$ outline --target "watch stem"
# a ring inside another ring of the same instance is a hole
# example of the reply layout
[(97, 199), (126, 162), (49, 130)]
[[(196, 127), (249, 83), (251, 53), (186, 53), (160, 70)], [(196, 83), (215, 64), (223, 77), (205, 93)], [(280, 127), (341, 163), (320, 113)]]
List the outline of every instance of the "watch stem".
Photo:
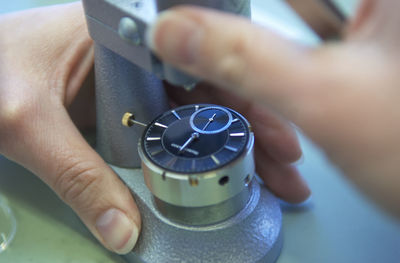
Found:
[(135, 124), (145, 127), (147, 127), (147, 124), (141, 123), (143, 122), (136, 121), (134, 115), (131, 113), (128, 112), (124, 114), (122, 120), (122, 125), (126, 127), (131, 127)]

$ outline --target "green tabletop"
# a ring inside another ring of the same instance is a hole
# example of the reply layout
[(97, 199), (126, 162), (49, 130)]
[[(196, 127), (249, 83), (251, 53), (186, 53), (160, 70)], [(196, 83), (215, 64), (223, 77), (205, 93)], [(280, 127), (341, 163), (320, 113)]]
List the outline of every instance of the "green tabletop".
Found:
[(77, 262), (123, 262), (119, 257), (108, 252), (94, 239), (72, 210), (68, 207), (43, 183), (35, 176), (21, 167), (11, 162), (0, 156), (0, 191), (8, 200), (17, 220), (17, 233), (9, 248), (0, 254), (0, 262), (20, 263), (30, 262), (34, 263)]

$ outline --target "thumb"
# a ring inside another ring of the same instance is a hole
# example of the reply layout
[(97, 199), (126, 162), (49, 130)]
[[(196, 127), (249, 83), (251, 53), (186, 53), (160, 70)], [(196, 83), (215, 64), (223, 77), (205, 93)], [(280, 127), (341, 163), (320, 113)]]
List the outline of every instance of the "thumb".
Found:
[(0, 18), (0, 49), (5, 52), (0, 52), (0, 153), (24, 166), (36, 174), (52, 188), (67, 204), (71, 206), (86, 225), (102, 244), (116, 253), (125, 254), (132, 250), (137, 240), (140, 227), (140, 215), (130, 192), (111, 169), (89, 145), (81, 135), (71, 120), (64, 105), (70, 104), (77, 93), (92, 65), (93, 54), (89, 37), (86, 31), (86, 26), (81, 4), (76, 3), (30, 10), (5, 16)]
[[(14, 109), (7, 122), (8, 132), (3, 132), (1, 150), (6, 156), (23, 165), (39, 176), (45, 182), (59, 195), (62, 200), (72, 207), (84, 223), (102, 244), (109, 249), (120, 254), (126, 254), (132, 250), (137, 240), (140, 227), (140, 215), (129, 190), (112, 170), (83, 138), (70, 119), (67, 112), (63, 106), (39, 105), (27, 106), (23, 103), (18, 110)], [(18, 121), (29, 115), (33, 118), (27, 122)]]

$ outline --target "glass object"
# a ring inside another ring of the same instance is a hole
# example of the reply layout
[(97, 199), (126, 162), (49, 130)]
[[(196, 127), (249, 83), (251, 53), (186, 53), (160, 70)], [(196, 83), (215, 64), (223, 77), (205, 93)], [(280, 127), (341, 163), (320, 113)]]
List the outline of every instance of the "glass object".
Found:
[(7, 199), (3, 196), (2, 196), (0, 192), (0, 253), (1, 253), (7, 249), (14, 238), (15, 236), (17, 226), (16, 219), (10, 207), (9, 206)]

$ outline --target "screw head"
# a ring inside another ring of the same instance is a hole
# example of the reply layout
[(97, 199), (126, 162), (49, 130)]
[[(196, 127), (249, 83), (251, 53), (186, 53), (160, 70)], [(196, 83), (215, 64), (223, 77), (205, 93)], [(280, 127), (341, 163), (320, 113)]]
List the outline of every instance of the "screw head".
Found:
[(193, 176), (189, 177), (189, 182), (190, 186), (195, 187), (197, 187), (199, 185), (199, 181), (197, 177)]
[(127, 41), (135, 45), (140, 45), (141, 43), (141, 38), (139, 33), (139, 29), (137, 24), (132, 18), (126, 17), (122, 17), (119, 23), (118, 32), (120, 37), (126, 41)]

